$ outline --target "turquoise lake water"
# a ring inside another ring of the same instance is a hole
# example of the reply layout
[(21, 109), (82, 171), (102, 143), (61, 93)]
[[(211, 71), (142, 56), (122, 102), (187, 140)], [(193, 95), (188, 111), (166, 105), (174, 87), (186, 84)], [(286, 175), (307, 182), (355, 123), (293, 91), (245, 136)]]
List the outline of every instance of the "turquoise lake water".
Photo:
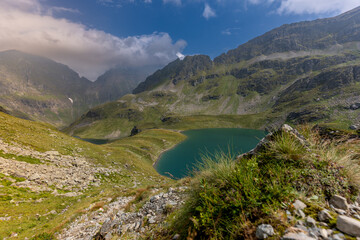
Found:
[(202, 129), (192, 130), (181, 132), (187, 136), (187, 139), (161, 155), (154, 167), (160, 174), (177, 179), (182, 178), (191, 174), (191, 170), (194, 169), (194, 164), (201, 160), (201, 156), (205, 154), (211, 155), (220, 152), (230, 153), (234, 156), (248, 151), (255, 147), (258, 142), (267, 134), (263, 131), (250, 129), (230, 128), (217, 128), (215, 129)]

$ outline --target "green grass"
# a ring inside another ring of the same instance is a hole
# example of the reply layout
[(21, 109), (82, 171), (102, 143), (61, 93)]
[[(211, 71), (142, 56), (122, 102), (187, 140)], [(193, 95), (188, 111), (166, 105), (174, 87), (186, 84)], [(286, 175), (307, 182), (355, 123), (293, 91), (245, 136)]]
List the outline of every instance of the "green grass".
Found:
[(0, 157), (7, 158), (5, 159), (10, 159), (14, 160), (21, 161), (33, 164), (42, 164), (43, 162), (39, 159), (34, 158), (29, 156), (25, 156), (17, 155), (9, 153), (4, 153), (1, 149), (0, 151)]
[[(55, 196), (49, 192), (36, 193), (28, 189), (11, 186), (13, 182), (25, 180), (18, 178), (0, 175), (0, 217), (11, 217), (10, 221), (0, 221), (0, 238), (9, 237), (13, 232), (17, 233), (19, 239), (30, 238), (35, 235), (43, 233), (51, 234), (57, 232), (84, 211), (90, 204), (99, 202), (109, 198), (113, 199), (119, 196), (126, 196), (135, 189), (153, 186), (160, 187), (175, 183), (174, 181), (159, 175), (152, 166), (162, 151), (170, 148), (185, 138), (180, 132), (162, 129), (156, 129), (146, 130), (135, 136), (126, 138), (103, 145), (95, 145), (69, 136), (59, 131), (47, 124), (39, 123), (16, 118), (0, 112), (0, 136), (1, 140), (11, 145), (14, 141), (18, 145), (31, 148), (40, 152), (55, 150), (64, 155), (79, 156), (100, 167), (108, 167), (121, 170), (119, 174), (112, 174), (108, 176), (101, 174), (97, 175), (101, 180), (101, 185), (97, 187), (92, 187), (82, 193), (83, 195), (76, 197), (67, 197)], [(1, 157), (38, 164), (41, 160), (29, 157), (2, 153)], [(52, 210), (56, 210), (58, 214), (54, 215), (45, 215)], [(60, 214), (65, 208), (67, 209), (64, 213)], [(138, 183), (136, 188), (134, 182)]]
[[(176, 233), (181, 234), (182, 238), (201, 239), (250, 239), (254, 238), (256, 226), (262, 223), (270, 223), (280, 235), (288, 225), (284, 211), (291, 208), (291, 204), (295, 199), (303, 196), (310, 197), (316, 195), (320, 199), (327, 199), (336, 193), (351, 198), (357, 195), (360, 184), (359, 179), (351, 179), (356, 174), (347, 172), (351, 168), (343, 163), (349, 163), (352, 156), (344, 150), (350, 145), (328, 145), (319, 143), (320, 139), (318, 135), (305, 127), (302, 132), (307, 133), (311, 151), (309, 151), (291, 135), (286, 133), (277, 135), (263, 151), (256, 156), (249, 158), (244, 158), (234, 161), (234, 157), (224, 154), (218, 154), (213, 159), (205, 158), (204, 163), (191, 181), (189, 188), (189, 196), (184, 207), (177, 212), (175, 218), (169, 219), (170, 227), (161, 230), (151, 236), (160, 239), (168, 239)], [(352, 168), (359, 168), (358, 162)], [(359, 152), (359, 147), (351, 148)], [(358, 140), (355, 144), (359, 144)]]

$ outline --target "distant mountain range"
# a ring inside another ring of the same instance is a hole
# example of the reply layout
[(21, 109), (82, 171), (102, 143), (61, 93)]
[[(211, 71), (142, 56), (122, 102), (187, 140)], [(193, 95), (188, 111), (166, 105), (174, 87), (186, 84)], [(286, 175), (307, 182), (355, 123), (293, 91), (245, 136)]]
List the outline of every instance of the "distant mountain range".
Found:
[(324, 121), (349, 125), (360, 121), (360, 110), (350, 106), (360, 106), (360, 7), (336, 17), (284, 25), (252, 40), (212, 60), (206, 55), (187, 56), (184, 60), (176, 60), (148, 77), (134, 89), (133, 95), (127, 95), (116, 101), (92, 108), (66, 130), (75, 135), (91, 137), (116, 137), (129, 135), (132, 127), (144, 128), (179, 122), (183, 116), (218, 115), (241, 116), (245, 119), (251, 115), (251, 119), (261, 119), (255, 127), (263, 128), (268, 125), (281, 123), (285, 121), (294, 123)]
[(91, 107), (99, 104), (115, 100), (126, 94), (131, 92), (145, 77), (154, 71), (154, 66), (143, 69), (135, 69), (121, 67), (112, 69), (108, 71), (101, 76), (94, 82), (80, 76), (69, 67), (46, 58), (32, 55), (14, 50), (0, 52), (0, 105), (4, 111), (16, 116), (28, 119), (47, 122), (59, 127), (68, 125), (80, 116)]

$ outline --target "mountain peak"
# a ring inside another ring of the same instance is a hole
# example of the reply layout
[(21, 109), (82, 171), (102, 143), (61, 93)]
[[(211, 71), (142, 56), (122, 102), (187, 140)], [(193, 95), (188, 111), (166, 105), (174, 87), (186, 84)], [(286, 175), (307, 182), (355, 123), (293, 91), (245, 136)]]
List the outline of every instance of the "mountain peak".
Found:
[(179, 81), (195, 74), (200, 71), (211, 69), (213, 65), (213, 62), (209, 56), (205, 55), (194, 55), (192, 56), (186, 56), (183, 60), (177, 59), (166, 66), (162, 69), (157, 71), (153, 74), (146, 78), (146, 80), (138, 85), (138, 87), (134, 89), (133, 93), (135, 94), (140, 93), (144, 91), (150, 90), (155, 87), (161, 84), (165, 81), (170, 79), (175, 85)]

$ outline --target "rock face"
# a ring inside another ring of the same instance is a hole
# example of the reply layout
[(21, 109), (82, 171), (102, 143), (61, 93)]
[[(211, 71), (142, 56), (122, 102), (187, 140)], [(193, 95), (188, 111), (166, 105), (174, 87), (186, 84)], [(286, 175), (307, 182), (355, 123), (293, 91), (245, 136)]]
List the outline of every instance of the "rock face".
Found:
[(339, 230), (349, 235), (356, 237), (360, 237), (360, 221), (354, 219), (346, 216), (338, 216), (336, 226)]

